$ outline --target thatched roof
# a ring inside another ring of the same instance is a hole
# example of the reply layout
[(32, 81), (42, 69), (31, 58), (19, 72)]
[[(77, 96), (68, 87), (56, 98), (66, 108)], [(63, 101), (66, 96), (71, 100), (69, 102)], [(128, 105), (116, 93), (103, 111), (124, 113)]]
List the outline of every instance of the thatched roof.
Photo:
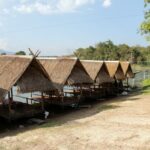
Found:
[(48, 90), (51, 88), (53, 88), (52, 84), (48, 78), (48, 77), (45, 70), (42, 67), (38, 61), (31, 56), (27, 56), (3, 55), (5, 56), (0, 56), (0, 92), (1, 96), (0, 97), (3, 98), (11, 88), (15, 85), (16, 85), (19, 87), (19, 91), (24, 93), (28, 92), (39, 91), (43, 91)]
[(131, 65), (131, 64), (127, 61), (122, 62), (124, 61), (120, 62), (122, 68), (125, 76), (131, 78), (135, 77), (134, 76), (134, 75)]
[(109, 73), (110, 77), (115, 78), (118, 80), (124, 80), (125, 78), (125, 76), (120, 63), (119, 61), (105, 61), (106, 66)]
[(61, 88), (65, 85), (69, 85), (86, 84), (90, 84), (94, 82), (92, 80), (81, 63), (79, 59), (75, 58), (43, 58), (39, 58), (39, 60), (49, 75), (52, 81), (55, 85), (56, 86), (60, 89)]
[(105, 64), (103, 61), (99, 61), (87, 60), (83, 60), (81, 61), (84, 67), (94, 82), (101, 84), (102, 83), (111, 82), (113, 81), (111, 77), (110, 79), (109, 73)]

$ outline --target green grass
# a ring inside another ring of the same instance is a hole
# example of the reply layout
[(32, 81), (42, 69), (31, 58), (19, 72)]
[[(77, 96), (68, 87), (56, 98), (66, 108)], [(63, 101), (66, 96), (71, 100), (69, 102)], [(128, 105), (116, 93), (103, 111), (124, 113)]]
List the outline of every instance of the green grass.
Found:
[(104, 104), (98, 107), (98, 111), (105, 111), (106, 110), (118, 108), (120, 106), (106, 104)]
[(40, 126), (40, 127), (45, 128), (51, 127), (60, 126), (61, 124), (61, 122), (55, 120), (51, 120), (46, 123)]
[(145, 65), (133, 64), (132, 67), (134, 71), (141, 71), (145, 70), (150, 69), (150, 65)]
[(150, 79), (146, 79), (145, 81), (144, 79), (142, 83), (143, 87), (143, 93), (145, 94), (149, 94), (150, 92)]

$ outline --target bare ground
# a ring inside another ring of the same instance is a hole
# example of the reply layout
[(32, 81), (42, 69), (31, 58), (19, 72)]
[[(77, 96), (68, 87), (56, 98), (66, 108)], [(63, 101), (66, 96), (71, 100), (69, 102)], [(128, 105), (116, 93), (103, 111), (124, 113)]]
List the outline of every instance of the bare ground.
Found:
[(27, 150), (25, 149), (34, 150), (105, 150), (126, 150), (130, 149), (143, 150), (150, 150), (150, 95), (130, 95), (132, 96), (116, 98), (110, 101), (96, 104), (91, 107), (93, 108), (84, 109), (80, 110), (52, 119), (46, 124), (39, 126), (35, 126), (20, 130), (8, 132), (0, 135), (0, 150)]

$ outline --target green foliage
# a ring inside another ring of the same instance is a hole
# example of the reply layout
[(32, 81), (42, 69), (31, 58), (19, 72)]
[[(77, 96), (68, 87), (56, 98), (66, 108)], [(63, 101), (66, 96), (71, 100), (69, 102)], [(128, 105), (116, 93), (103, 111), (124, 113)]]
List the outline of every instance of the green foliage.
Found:
[(132, 47), (127, 45), (127, 44), (116, 45), (111, 41), (108, 41), (104, 42), (97, 43), (95, 47), (91, 46), (87, 48), (80, 48), (75, 51), (75, 55), (81, 59), (101, 60), (127, 60), (135, 63), (140, 62), (145, 63), (145, 61), (149, 61), (150, 59), (150, 47), (146, 47), (136, 46), (132, 46)]
[(144, 86), (142, 87), (150, 86), (150, 79), (145, 79), (147, 80), (143, 80), (142, 85)]
[(142, 84), (143, 86), (143, 93), (150, 93), (150, 79), (145, 79), (147, 80), (143, 80)]
[(146, 35), (147, 40), (150, 40), (150, 12), (149, 8), (150, 0), (144, 0), (145, 4), (145, 10), (146, 8), (144, 16), (145, 19), (141, 24), (140, 28), (141, 34)]
[(27, 54), (23, 51), (20, 51), (16, 52), (16, 55), (25, 55)]

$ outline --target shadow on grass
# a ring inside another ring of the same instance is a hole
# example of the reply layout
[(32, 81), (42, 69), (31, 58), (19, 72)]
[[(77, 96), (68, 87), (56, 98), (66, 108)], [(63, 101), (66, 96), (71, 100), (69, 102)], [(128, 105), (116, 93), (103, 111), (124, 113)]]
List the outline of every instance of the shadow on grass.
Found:
[(142, 88), (142, 93), (145, 94), (150, 94), (150, 85), (147, 85)]
[(148, 86), (144, 86), (143, 89), (144, 90), (150, 90), (150, 85), (146, 85)]

